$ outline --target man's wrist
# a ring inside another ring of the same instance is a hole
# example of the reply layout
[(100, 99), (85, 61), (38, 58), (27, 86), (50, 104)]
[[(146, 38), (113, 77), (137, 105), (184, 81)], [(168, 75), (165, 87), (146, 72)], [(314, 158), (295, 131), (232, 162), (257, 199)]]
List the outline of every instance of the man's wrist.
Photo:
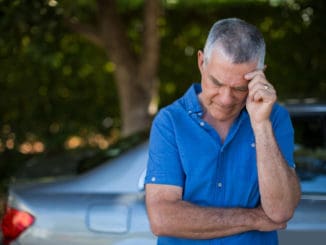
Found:
[(256, 134), (268, 131), (269, 130), (272, 128), (272, 125), (270, 120), (264, 120), (266, 121), (258, 122), (252, 122), (251, 124), (255, 134)]

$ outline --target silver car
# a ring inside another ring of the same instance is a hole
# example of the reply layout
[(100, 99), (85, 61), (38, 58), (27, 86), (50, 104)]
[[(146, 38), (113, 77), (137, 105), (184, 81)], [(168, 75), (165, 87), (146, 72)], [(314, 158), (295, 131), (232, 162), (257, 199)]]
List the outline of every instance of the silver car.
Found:
[[(42, 244), (47, 245), (68, 244), (89, 244), (98, 245), (102, 244), (123, 245), (152, 245), (156, 244), (156, 239), (151, 233), (144, 203), (144, 179), (146, 168), (148, 145), (146, 141), (119, 155), (120, 148), (111, 148), (105, 152), (88, 158), (77, 165), (79, 170), (86, 171), (79, 175), (50, 182), (12, 185), (9, 190), (7, 210), (2, 222), (2, 227), (5, 244), (18, 244), (31, 245)], [(301, 202), (292, 220), (288, 224), (287, 229), (279, 232), (280, 244), (325, 244), (326, 236), (326, 105), (288, 105), (296, 131), (296, 139), (297, 145), (295, 154), (298, 173), (300, 177), (303, 193)], [(115, 159), (105, 160), (113, 155), (117, 155)], [(92, 167), (98, 163), (102, 163), (98, 167)], [(92, 163), (91, 159), (96, 159), (95, 164)]]
[[(150, 231), (144, 203), (144, 180), (147, 158), (148, 143), (145, 142), (114, 159), (103, 164), (83, 174), (74, 177), (61, 179), (48, 183), (35, 183), (14, 185), (10, 188), (6, 213), (2, 221), (3, 239), (3, 244), (17, 244), (32, 245), (41, 244), (48, 245), (99, 244), (132, 245), (136, 244), (155, 245), (155, 238)], [(109, 157), (116, 154), (121, 149), (111, 149), (108, 153)], [(101, 154), (93, 157), (106, 157)], [(89, 167), (87, 161), (85, 166)]]

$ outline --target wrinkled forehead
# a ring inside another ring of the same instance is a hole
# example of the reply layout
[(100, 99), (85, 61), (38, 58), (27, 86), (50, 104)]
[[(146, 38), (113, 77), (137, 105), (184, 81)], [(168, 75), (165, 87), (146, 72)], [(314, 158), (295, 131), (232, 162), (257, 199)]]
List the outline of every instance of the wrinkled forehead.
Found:
[(232, 60), (227, 56), (220, 52), (215, 52), (208, 61), (205, 68), (208, 76), (215, 79), (221, 83), (226, 83), (232, 85), (243, 85), (249, 82), (243, 77), (248, 73), (257, 70), (257, 62), (249, 62), (237, 64), (232, 62)]

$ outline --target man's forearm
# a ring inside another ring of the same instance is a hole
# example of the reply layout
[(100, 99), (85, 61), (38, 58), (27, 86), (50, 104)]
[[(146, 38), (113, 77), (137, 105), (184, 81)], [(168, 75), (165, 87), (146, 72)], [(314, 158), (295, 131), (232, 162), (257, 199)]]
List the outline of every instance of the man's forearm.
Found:
[(152, 225), (153, 233), (159, 236), (167, 236), (180, 237), (192, 239), (206, 239), (227, 236), (247, 231), (251, 229), (250, 225), (252, 222), (249, 218), (249, 214), (244, 209), (227, 209), (207, 208), (199, 207), (183, 201), (178, 201), (178, 203), (164, 204), (158, 208), (157, 214), (162, 213), (161, 217), (156, 217), (157, 220), (156, 225)]
[(291, 218), (300, 198), (300, 189), (299, 182), (294, 170), (289, 167), (281, 153), (275, 139), (271, 124), (269, 121), (254, 126), (255, 137), (256, 141), (257, 161), (260, 195), (261, 193), (261, 203), (264, 210), (267, 215), (276, 222), (284, 222)]
[(277, 224), (268, 218), (261, 208), (250, 209), (236, 208), (224, 208), (202, 207), (180, 200), (176, 200), (174, 201), (161, 199), (157, 200), (152, 199), (149, 190), (149, 195), (146, 193), (146, 202), (152, 230), (155, 235), (160, 236), (166, 236), (179, 237), (191, 239), (207, 239), (227, 236), (253, 230), (270, 231), (285, 228), (285, 223)]

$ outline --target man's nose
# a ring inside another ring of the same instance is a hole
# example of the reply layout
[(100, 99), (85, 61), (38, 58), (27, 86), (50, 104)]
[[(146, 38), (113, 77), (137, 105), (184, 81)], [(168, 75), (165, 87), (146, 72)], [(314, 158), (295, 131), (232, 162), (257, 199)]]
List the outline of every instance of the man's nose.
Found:
[(220, 101), (225, 105), (228, 105), (232, 103), (233, 102), (233, 98), (232, 89), (230, 87), (224, 86), (221, 88), (220, 89), (219, 93), (220, 97)]

